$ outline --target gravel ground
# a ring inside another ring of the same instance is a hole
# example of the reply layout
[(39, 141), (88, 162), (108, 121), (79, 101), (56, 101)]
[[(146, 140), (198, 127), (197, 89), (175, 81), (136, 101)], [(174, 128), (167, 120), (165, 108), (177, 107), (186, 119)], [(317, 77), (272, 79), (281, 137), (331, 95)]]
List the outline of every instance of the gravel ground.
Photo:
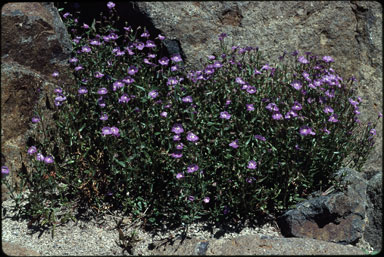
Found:
[[(131, 255), (151, 255), (151, 250), (148, 249), (149, 245), (156, 245), (170, 238), (178, 238), (181, 234), (182, 230), (167, 231), (166, 233), (162, 234), (153, 235), (138, 228), (140, 224), (133, 222), (127, 218), (123, 220), (121, 230), (125, 236), (131, 235), (135, 231), (139, 240), (135, 245), (132, 251), (123, 251), (124, 247), (118, 245), (124, 242), (119, 240), (119, 231), (116, 229), (117, 221), (122, 218), (111, 215), (106, 215), (104, 219), (99, 221), (94, 220), (85, 222), (81, 221), (75, 222), (71, 221), (63, 226), (56, 226), (54, 239), (49, 231), (41, 231), (28, 229), (27, 220), (18, 220), (12, 218), (16, 215), (12, 212), (10, 207), (14, 205), (11, 199), (2, 202), (2, 241), (13, 243), (37, 252), (42, 256), (85, 255), (108, 255), (112, 256)], [(270, 224), (267, 224), (259, 228), (245, 228), (239, 233), (232, 233), (226, 232), (219, 238), (224, 239), (253, 234), (269, 236), (282, 237), (279, 231)], [(211, 233), (202, 229), (205, 225), (200, 223), (189, 226), (188, 236), (199, 239), (211, 239), (220, 229), (216, 229)], [(4, 210), (6, 211), (4, 216)]]

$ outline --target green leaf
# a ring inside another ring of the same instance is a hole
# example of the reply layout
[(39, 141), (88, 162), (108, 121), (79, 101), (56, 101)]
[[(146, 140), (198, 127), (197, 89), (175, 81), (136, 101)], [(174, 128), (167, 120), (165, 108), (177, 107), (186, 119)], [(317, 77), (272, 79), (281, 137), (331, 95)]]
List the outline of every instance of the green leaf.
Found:
[(125, 168), (126, 167), (125, 163), (116, 159), (113, 160), (116, 162), (121, 166)]

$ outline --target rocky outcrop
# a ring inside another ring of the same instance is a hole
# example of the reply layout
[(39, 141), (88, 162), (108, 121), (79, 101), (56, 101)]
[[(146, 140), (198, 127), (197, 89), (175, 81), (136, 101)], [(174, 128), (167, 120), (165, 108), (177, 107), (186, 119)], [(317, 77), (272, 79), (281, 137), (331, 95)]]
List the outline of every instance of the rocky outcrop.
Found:
[[(309, 51), (317, 55), (331, 55), (335, 60), (336, 71), (341, 74), (343, 78), (348, 78), (354, 75), (359, 82), (360, 86), (358, 90), (364, 101), (360, 111), (362, 112), (361, 121), (376, 121), (378, 114), (382, 109), (382, 6), (379, 2), (361, 1), (243, 1), (232, 2), (222, 1), (208, 2), (194, 1), (192, 2), (136, 2), (136, 6), (139, 11), (147, 15), (148, 19), (170, 40), (180, 46), (179, 50), (186, 58), (186, 63), (195, 68), (201, 68), (200, 59), (206, 61), (209, 54), (220, 51), (218, 36), (222, 32), (228, 34), (230, 44), (245, 46), (258, 46), (270, 64), (276, 63), (285, 50), (289, 53), (297, 50), (302, 53)], [(374, 170), (376, 174), (382, 167), (382, 122), (380, 121), (377, 130), (377, 143), (365, 166), (364, 171)]]
[(368, 220), (364, 233), (365, 242), (366, 240), (375, 250), (380, 251), (382, 248), (383, 228), (382, 211), (383, 211), (382, 206), (383, 197), (382, 186), (382, 172), (373, 177), (368, 181), (367, 192), (368, 201), (367, 206), (367, 218)]
[(44, 3), (32, 2), (18, 3), (3, 4), (1, 11), (1, 111), (1, 151), (2, 155), (1, 164), (8, 166), (12, 177), (21, 168), (26, 156), (26, 134), (30, 126), (34, 108), (38, 103), (46, 108), (46, 98), (52, 95), (53, 90), (57, 85), (55, 79), (51, 76), (54, 71), (64, 74), (68, 69), (67, 63), (71, 50), (71, 41), (53, 3)]
[[(333, 192), (328, 194), (323, 193), (319, 196), (314, 197), (300, 203), (294, 209), (287, 211), (283, 216), (279, 217), (277, 222), (283, 235), (287, 237), (291, 237), (310, 238), (344, 244), (356, 244), (364, 235), (364, 240), (373, 245), (373, 242), (376, 246), (382, 239), (382, 228), (377, 227), (381, 216), (382, 207), (381, 202), (381, 188), (377, 180), (382, 177), (378, 174), (370, 184), (363, 178), (361, 174), (351, 169), (345, 168), (339, 170), (336, 176), (342, 181), (342, 185), (347, 187), (346, 192)], [(346, 174), (342, 178), (341, 174)]]

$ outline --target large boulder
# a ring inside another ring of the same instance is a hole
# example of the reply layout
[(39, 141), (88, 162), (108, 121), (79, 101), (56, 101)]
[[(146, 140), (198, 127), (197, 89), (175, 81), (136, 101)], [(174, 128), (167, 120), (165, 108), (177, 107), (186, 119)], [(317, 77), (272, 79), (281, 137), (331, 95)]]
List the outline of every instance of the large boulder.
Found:
[(373, 177), (368, 181), (367, 192), (368, 200), (367, 211), (367, 215), (368, 223), (366, 226), (364, 233), (364, 238), (375, 250), (380, 251), (382, 248), (383, 228), (382, 211), (383, 211), (382, 206), (383, 193), (382, 190), (382, 173), (379, 173)]
[[(240, 1), (233, 2), (221, 1), (210, 2), (193, 1), (191, 2), (135, 2), (136, 10), (146, 15), (148, 20), (168, 38), (169, 52), (179, 51), (185, 56), (186, 64), (196, 69), (201, 68), (200, 60), (207, 60), (207, 55), (220, 51), (220, 45), (218, 39), (219, 33), (227, 33), (232, 39), (233, 44), (244, 46), (259, 46), (269, 63), (276, 63), (280, 55), (285, 51), (289, 53), (297, 50), (302, 53), (308, 51), (320, 56), (327, 55), (334, 56), (336, 71), (346, 79), (354, 75), (360, 83), (358, 93), (364, 101), (361, 107), (362, 114), (360, 120), (365, 121), (376, 121), (379, 113), (382, 109), (382, 7), (379, 2), (361, 1)], [(363, 170), (378, 172), (382, 166), (382, 124), (380, 120), (377, 130), (377, 143), (370, 156)]]
[[(47, 99), (52, 102), (52, 93), (54, 88), (59, 86), (56, 79), (51, 76), (54, 71), (58, 71), (62, 75), (68, 71), (67, 61), (70, 56), (72, 44), (63, 23), (53, 3), (25, 2), (21, 3), (8, 3), (2, 6), (1, 13), (1, 112), (1, 165), (7, 165), (13, 177), (26, 163), (26, 149), (27, 133), (31, 127), (31, 119), (34, 114), (34, 108), (38, 103), (43, 107), (47, 107)], [(60, 83), (66, 83), (71, 79), (67, 78)]]
[(295, 208), (288, 211), (278, 218), (277, 222), (283, 235), (287, 237), (291, 237), (310, 238), (344, 244), (355, 244), (363, 238), (369, 242), (381, 242), (381, 235), (379, 231), (383, 228), (377, 228), (379, 216), (375, 217), (382, 210), (378, 208), (379, 202), (373, 206), (369, 206), (370, 198), (382, 203), (377, 199), (381, 197), (377, 191), (379, 187), (373, 181), (371, 187), (376, 189), (367, 191), (368, 183), (363, 177), (362, 174), (352, 169), (346, 168), (342, 168), (336, 174), (336, 178), (341, 180), (341, 184), (347, 189), (342, 192), (336, 191), (328, 193), (322, 192), (319, 195), (299, 203)]

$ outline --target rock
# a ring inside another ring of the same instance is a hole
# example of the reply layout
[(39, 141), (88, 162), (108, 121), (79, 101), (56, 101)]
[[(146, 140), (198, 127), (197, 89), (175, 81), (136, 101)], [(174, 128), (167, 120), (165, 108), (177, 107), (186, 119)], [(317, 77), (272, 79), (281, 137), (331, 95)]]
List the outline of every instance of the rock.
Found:
[(13, 179), (26, 161), (26, 149), (27, 133), (30, 127), (30, 122), (33, 115), (34, 108), (38, 104), (47, 108), (47, 96), (51, 97), (54, 88), (58, 86), (56, 80), (51, 76), (54, 71), (58, 71), (63, 77), (63, 84), (67, 79), (63, 75), (69, 70), (67, 62), (71, 52), (71, 42), (65, 27), (52, 3), (26, 2), (22, 3), (6, 3), (1, 10), (1, 62), (1, 114), (1, 139), (2, 165), (8, 166)]
[[(335, 58), (334, 68), (341, 76), (346, 79), (354, 75), (359, 82), (358, 95), (362, 97), (364, 101), (360, 108), (362, 121), (376, 121), (378, 114), (382, 109), (382, 72), (383, 68), (382, 59), (382, 6), (379, 2), (359, 1), (346, 2), (342, 1), (276, 1), (272, 3), (267, 1), (230, 1), (202, 2), (195, 1), (191, 2), (135, 2), (136, 8), (151, 20), (155, 28), (160, 30), (168, 39), (178, 43), (180, 50), (186, 57), (186, 64), (196, 69), (201, 68), (200, 59), (206, 61), (209, 54), (220, 51), (218, 36), (221, 32), (229, 34), (229, 43), (244, 46), (258, 46), (270, 64), (277, 62), (277, 58), (285, 51), (289, 53), (297, 50), (301, 53), (308, 51), (320, 56), (329, 55)], [(379, 122), (377, 129), (377, 142), (363, 170), (382, 169), (382, 122)]]
[(278, 218), (277, 222), (283, 235), (287, 237), (291, 237), (310, 238), (344, 244), (356, 244), (362, 236), (365, 225), (365, 218), (367, 202), (366, 192), (367, 182), (363, 179), (361, 174), (351, 169), (345, 168), (337, 172), (338, 179), (345, 171), (346, 175), (342, 180), (342, 184), (347, 186), (346, 192), (335, 192), (328, 195), (322, 195), (305, 201), (298, 204), (296, 208), (288, 211)]
[(8, 242), (2, 241), (2, 249), (3, 253), (9, 256), (41, 256), (39, 253), (33, 250), (22, 247), (17, 244)]
[(260, 235), (248, 235), (227, 239), (217, 239), (201, 240), (194, 238), (182, 240), (177, 238), (172, 244), (163, 245), (150, 251), (150, 255), (178, 255), (182, 256), (189, 255), (349, 255), (361, 255), (366, 253), (364, 251), (356, 247), (348, 245), (342, 245), (334, 243), (311, 239), (293, 238), (268, 237)]
[(382, 190), (382, 173), (379, 173), (369, 180), (367, 188), (368, 202), (367, 209), (367, 213), (368, 223), (366, 226), (364, 233), (364, 238), (375, 250), (380, 251), (382, 248), (383, 229), (382, 210), (382, 199), (383, 195)]

